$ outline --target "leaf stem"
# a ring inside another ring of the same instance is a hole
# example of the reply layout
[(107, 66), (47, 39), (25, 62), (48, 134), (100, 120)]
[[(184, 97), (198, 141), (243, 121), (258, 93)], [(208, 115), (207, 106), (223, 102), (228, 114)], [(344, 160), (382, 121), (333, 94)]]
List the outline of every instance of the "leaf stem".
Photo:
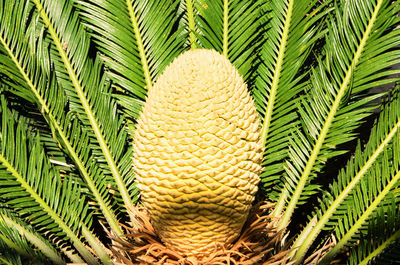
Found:
[[(290, 0), (288, 4), (283, 28), (275, 67), (269, 95), (268, 96), (267, 109), (266, 107), (265, 115), (263, 121), (261, 133), (262, 145), (266, 148), (267, 139), (269, 131), (273, 113), (276, 97), (278, 90), (279, 83), (281, 72), (283, 62), (285, 54), (287, 41), (288, 39), (292, 16), (293, 8), (294, 4), (294, 0)], [(285, 187), (283, 187), (277, 207), (272, 214), (274, 216), (280, 216), (283, 209), (288, 192)]]
[(26, 257), (32, 258), (27, 251), (15, 243), (12, 239), (8, 238), (2, 233), (0, 235), (0, 240), (6, 245), (8, 249), (16, 251), (19, 255)]
[(196, 45), (197, 39), (195, 34), (196, 30), (195, 22), (194, 17), (193, 4), (193, 0), (186, 0), (187, 16), (188, 24), (189, 30), (188, 28), (189, 34), (189, 38), (191, 49), (192, 50), (196, 49)]
[(92, 232), (84, 225), (82, 225), (82, 234), (89, 244), (93, 249), (104, 265), (111, 265), (113, 264), (110, 259), (110, 258), (106, 252), (105, 249), (104, 245), (100, 242), (98, 238), (94, 236)]
[(3, 263), (7, 265), (16, 265), (12, 263), (5, 258), (1, 257), (0, 256), (0, 261)]
[(380, 203), (390, 191), (398, 182), (400, 178), (400, 172), (399, 170), (393, 178), (386, 186), (371, 204), (364, 212), (360, 217), (349, 230), (337, 243), (324, 257), (321, 262), (321, 264), (325, 264), (331, 260), (347, 243), (361, 227), (364, 223), (365, 224), (368, 218), (378, 206)]
[[(65, 263), (58, 254), (38, 237), (33, 233), (26, 229), (22, 226), (7, 216), (3, 214), (4, 215), (0, 215), (0, 216), (8, 226), (14, 228), (19, 231), (19, 233), (23, 234), (26, 239), (30, 242), (36, 247), (47, 257), (55, 264), (65, 264)], [(80, 259), (79, 255), (77, 257)], [(80, 261), (83, 262), (83, 260)]]
[(227, 59), (228, 57), (228, 32), (229, 34), (228, 28), (229, 10), (229, 0), (224, 0), (223, 25), (223, 54)]
[(286, 46), (288, 38), (291, 21), (294, 3), (294, 0), (290, 0), (288, 4), (284, 25), (282, 33), (281, 40), (279, 47), (278, 55), (276, 63), (270, 91), (268, 98), (267, 108), (265, 114), (263, 122), (261, 134), (261, 138), (263, 142), (263, 146), (265, 146), (268, 135), (274, 107), (276, 95), (278, 90), (279, 81), (284, 57), (285, 56)]
[(152, 82), (148, 64), (146, 55), (142, 38), (137, 18), (133, 7), (133, 3), (132, 0), (126, 0), (126, 4), (128, 9), (130, 18), (135, 35), (139, 52), (140, 57), (145, 78), (147, 90), (151, 88), (152, 86)]
[(282, 215), (281, 214), (284, 208), (287, 198), (289, 195), (289, 193), (285, 187), (283, 187), (277, 202), (272, 213), (272, 216), (278, 217)]
[(397, 230), (396, 232), (381, 244), (358, 264), (359, 265), (367, 265), (372, 259), (376, 257), (387, 247), (391, 244), (393, 243), (400, 238), (400, 230)]

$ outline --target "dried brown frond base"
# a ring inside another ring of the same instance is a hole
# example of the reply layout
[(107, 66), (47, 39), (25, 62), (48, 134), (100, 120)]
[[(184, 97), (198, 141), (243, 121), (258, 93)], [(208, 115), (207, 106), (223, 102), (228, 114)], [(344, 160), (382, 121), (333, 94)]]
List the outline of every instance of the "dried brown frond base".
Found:
[[(255, 264), (270, 265), (289, 265), (295, 262), (290, 262), (288, 254), (293, 250), (288, 248), (291, 246), (292, 240), (284, 240), (284, 235), (275, 228), (279, 219), (268, 215), (271, 211), (274, 205), (270, 203), (258, 204), (254, 206), (245, 225), (241, 235), (235, 242), (227, 246), (216, 246), (215, 250), (209, 257), (199, 260), (195, 257), (183, 256), (165, 246), (157, 236), (151, 223), (148, 215), (143, 208), (137, 207), (131, 210), (136, 219), (131, 227), (123, 226), (126, 233), (122, 239), (114, 235), (110, 235), (113, 242), (111, 249), (115, 258), (114, 264), (119, 265), (148, 265), (152, 264), (175, 265), (251, 265)], [(307, 258), (301, 265), (316, 265), (324, 256), (327, 252), (335, 243), (330, 239), (322, 247)], [(329, 264), (340, 264), (340, 261), (333, 261)]]
[(215, 250), (209, 257), (199, 260), (194, 257), (188, 257), (180, 255), (164, 246), (156, 234), (144, 209), (138, 207), (132, 210), (133, 215), (137, 217), (135, 222), (132, 226), (133, 228), (124, 226), (127, 233), (123, 239), (115, 236), (110, 236), (114, 242), (112, 250), (117, 260), (115, 264), (140, 265), (154, 264), (175, 265), (217, 265), (221, 264), (240, 265), (251, 265), (255, 264), (274, 265), (293, 264), (288, 261), (289, 243), (281, 246), (282, 233), (276, 231), (275, 225), (278, 220), (268, 215), (274, 205), (266, 203), (254, 206), (245, 225), (241, 235), (235, 242), (227, 246), (216, 246)]

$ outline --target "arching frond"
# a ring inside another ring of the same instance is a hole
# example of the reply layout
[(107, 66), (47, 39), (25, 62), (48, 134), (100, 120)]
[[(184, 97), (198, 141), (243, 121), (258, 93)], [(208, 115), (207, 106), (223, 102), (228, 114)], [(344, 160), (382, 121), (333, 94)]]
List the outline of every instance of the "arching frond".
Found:
[[(50, 261), (55, 264), (66, 264), (57, 252), (49, 242), (36, 232), (31, 229), (28, 225), (19, 218), (10, 210), (0, 206), (0, 230), (1, 232), (0, 239), (7, 248), (18, 253), (21, 257), (26, 259), (26, 262), (31, 259), (34, 263), (36, 262), (49, 263)], [(6, 252), (4, 248), (1, 248), (0, 253)], [(66, 255), (70, 254), (66, 251)]]
[[(276, 202), (283, 187), (282, 176), (284, 172), (284, 163), (288, 156), (288, 148), (290, 132), (298, 123), (296, 111), (299, 95), (305, 89), (307, 68), (303, 66), (316, 41), (320, 38), (322, 33), (323, 18), (329, 10), (325, 7), (330, 1), (318, 6), (316, 1), (287, 1), (268, 1), (265, 7), (266, 21), (264, 41), (260, 55), (261, 63), (257, 70), (258, 75), (255, 86), (252, 90), (257, 107), (263, 119), (262, 138), (265, 144), (264, 165), (264, 170), (261, 176), (264, 188), (268, 193), (268, 197)], [(284, 199), (283, 195), (274, 214), (279, 215)]]
[[(48, 43), (50, 63), (54, 66), (57, 81), (64, 90), (70, 103), (69, 107), (83, 125), (90, 129), (85, 131), (88, 135), (88, 139), (97, 164), (107, 175), (112, 176), (114, 187), (122, 198), (124, 204), (127, 208), (133, 207), (132, 196), (128, 191), (128, 186), (132, 180), (132, 176), (129, 171), (127, 175), (122, 175), (120, 167), (129, 162), (123, 155), (123, 151), (129, 151), (126, 131), (122, 125), (123, 118), (117, 110), (116, 103), (111, 95), (110, 86), (102, 72), (102, 65), (97, 57), (92, 59), (89, 52), (91, 42), (79, 18), (72, 1), (46, 1), (34, 0), (35, 9), (38, 13), (38, 19), (46, 33), (40, 43)], [(112, 214), (108, 211), (107, 217), (117, 235), (122, 233), (113, 220)]]
[(359, 240), (359, 244), (351, 250), (348, 264), (351, 265), (384, 264), (391, 264), (400, 261), (399, 243), (400, 235), (400, 214), (398, 205), (393, 203), (384, 209), (380, 209), (377, 213), (369, 222), (368, 228), (364, 234)]
[[(369, 218), (378, 210), (384, 211), (388, 211), (387, 200), (393, 198), (398, 206), (400, 199), (397, 193), (391, 192), (400, 182), (400, 161), (398, 154), (400, 151), (400, 133), (396, 133), (392, 147), (392, 150), (384, 151), (381, 158), (382, 160), (377, 162), (381, 167), (376, 167), (366, 174), (366, 179), (354, 188), (351, 199), (344, 200), (343, 205), (338, 207), (336, 212), (339, 215), (344, 212), (343, 219), (339, 218), (336, 225), (335, 232), (338, 241), (334, 247), (326, 254), (323, 261), (327, 262), (340, 252), (345, 246), (357, 244), (355, 240), (359, 238), (363, 233), (362, 228), (367, 226)], [(331, 220), (335, 220), (338, 216), (334, 216)]]
[[(48, 52), (43, 46), (48, 43), (48, 39), (43, 39), (44, 28), (39, 25), (32, 19), (25, 28), (17, 28), (18, 23), (14, 20), (23, 17), (28, 18), (30, 13), (35, 11), (34, 6), (21, 1), (2, 9), (1, 17), (2, 21), (0, 55), (2, 59), (0, 65), (7, 74), (6, 80), (10, 87), (9, 91), (37, 104), (39, 113), (43, 114), (48, 123), (54, 137), (59, 143), (75, 164), (90, 191), (89, 196), (92, 196), (102, 211), (110, 226), (118, 229), (117, 220), (110, 207), (108, 190), (109, 180), (96, 162), (96, 153), (88, 148), (90, 131), (84, 128), (74, 110), (69, 108), (69, 102), (63, 89), (57, 82)], [(16, 39), (20, 46), (11, 46)], [(11, 20), (9, 20), (8, 14), (11, 14)], [(36, 32), (41, 32), (38, 37)], [(123, 148), (118, 151), (123, 152)]]
[(313, 193), (313, 187), (311, 181), (317, 173), (321, 171), (325, 162), (329, 159), (339, 155), (347, 151), (335, 149), (339, 146), (355, 138), (354, 131), (371, 112), (371, 101), (378, 96), (374, 95), (367, 95), (366, 90), (378, 84), (389, 83), (394, 80), (383, 78), (394, 73), (387, 68), (399, 62), (400, 54), (397, 44), (400, 39), (400, 32), (397, 26), (400, 18), (396, 17), (400, 7), (391, 1), (381, 0), (363, 2), (355, 1), (348, 1), (336, 6), (333, 14), (328, 24), (328, 34), (325, 47), (326, 55), (316, 68), (312, 70), (311, 85), (306, 96), (302, 98), (298, 109), (304, 130), (304, 134), (299, 131), (291, 135), (290, 156), (287, 165), (287, 170), (288, 177), (286, 187), (289, 194), (288, 203), (284, 210), (280, 228), (286, 227), (290, 221), (294, 209)]
[(75, 247), (78, 252), (88, 263), (97, 264), (96, 259), (86, 247), (79, 237), (81, 227), (88, 227), (91, 219), (86, 199), (81, 193), (80, 186), (73, 183), (72, 179), (67, 177), (63, 178), (52, 167), (41, 146), (38, 134), (34, 139), (27, 131), (22, 117), (18, 117), (7, 109), (7, 103), (2, 96), (1, 101), (1, 133), (0, 144), (1, 148), (0, 161), (0, 182), (2, 187), (0, 191), (2, 200), (4, 204), (13, 208), (30, 224), (48, 237), (52, 237), (56, 244), (61, 247), (65, 244)]
[(170, 62), (182, 51), (186, 36), (179, 31), (172, 31), (177, 21), (176, 13), (178, 8), (179, 1), (175, 0), (161, 1), (157, 0), (149, 1), (122, 1), (91, 0), (93, 1), (78, 1), (78, 5), (81, 10), (81, 14), (88, 27), (93, 30), (92, 36), (96, 39), (96, 43), (103, 54), (102, 58), (108, 68), (108, 74), (116, 86), (118, 90), (122, 90), (122, 95), (117, 94), (117, 99), (126, 110), (129, 118), (137, 118), (148, 89), (151, 87), (157, 77)]
[(360, 145), (359, 145), (352, 159), (350, 159), (345, 169), (340, 172), (337, 182), (332, 184), (330, 193), (326, 193), (323, 200), (316, 213), (314, 220), (310, 222), (294, 243), (294, 246), (299, 248), (296, 254), (296, 258), (299, 263), (306, 253), (306, 252), (322, 229), (336, 229), (336, 235), (339, 241), (336, 247), (336, 251), (346, 244), (368, 219), (375, 210), (381, 205), (385, 198), (396, 186), (400, 177), (399, 166), (399, 161), (400, 111), (400, 98), (397, 93), (391, 103), (380, 116), (379, 120), (372, 131), (368, 143), (362, 152)]

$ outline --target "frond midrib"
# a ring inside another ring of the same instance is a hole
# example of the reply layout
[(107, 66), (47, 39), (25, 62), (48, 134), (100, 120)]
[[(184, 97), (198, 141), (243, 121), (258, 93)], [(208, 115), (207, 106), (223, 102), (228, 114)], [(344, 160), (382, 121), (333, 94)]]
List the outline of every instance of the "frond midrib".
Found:
[(7, 265), (16, 265), (12, 263), (6, 259), (1, 256), (0, 257), (0, 261)]
[(315, 164), (326, 137), (333, 122), (335, 115), (339, 108), (341, 100), (345, 95), (346, 90), (351, 81), (354, 68), (357, 64), (360, 58), (377, 17), (378, 13), (383, 2), (383, 0), (379, 0), (365, 30), (364, 35), (359, 44), (353, 59), (347, 70), (344, 78), (327, 117), (320, 133), (314, 145), (313, 149), (298, 183), (294, 193), (290, 200), (285, 212), (277, 229), (284, 229), (288, 224), (303, 190)]
[[(26, 257), (30, 257), (30, 256), (23, 248), (19, 246), (12, 240), (8, 238), (4, 235), (1, 232), (0, 234), (0, 241), (2, 241), (6, 244), (8, 248), (15, 251), (22, 256)], [(0, 218), (2, 218), (4, 217), (0, 215)]]
[(194, 13), (193, 0), (186, 0), (185, 2), (186, 6), (188, 25), (189, 36), (190, 46), (192, 50), (196, 49), (196, 45), (197, 39), (195, 32), (196, 32), (196, 26), (194, 17)]
[(229, 31), (228, 27), (229, 11), (229, 5), (228, 0), (224, 0), (223, 5), (224, 3), (223, 12), (223, 54), (226, 58), (230, 59), (228, 57), (228, 37)]
[(271, 121), (277, 92), (278, 88), (281, 71), (282, 66), (286, 49), (287, 40), (288, 40), (290, 26), (294, 3), (294, 0), (290, 0), (288, 6), (286, 15), (281, 39), (275, 68), (274, 69), (274, 73), (271, 86), (264, 118), (261, 133), (261, 138), (263, 142), (263, 146), (265, 146), (266, 140), (268, 136)]
[(142, 65), (142, 67), (145, 78), (147, 89), (148, 91), (152, 86), (152, 82), (148, 63), (140, 30), (136, 16), (135, 12), (133, 8), (133, 4), (131, 0), (126, 0), (126, 4), (128, 9), (129, 15), (135, 35)]
[(358, 264), (359, 265), (365, 265), (369, 264), (370, 261), (376, 257), (381, 253), (391, 244), (400, 238), (400, 229), (399, 229), (391, 236), (386, 240), (383, 242), (373, 251)]
[(369, 217), (379, 205), (386, 196), (397, 183), (400, 179), (400, 171), (398, 171), (391, 181), (384, 188), (370, 205), (358, 219), (351, 227), (347, 232), (329, 252), (325, 256), (322, 262), (328, 261), (334, 257), (347, 243), (362, 226), (366, 222)]

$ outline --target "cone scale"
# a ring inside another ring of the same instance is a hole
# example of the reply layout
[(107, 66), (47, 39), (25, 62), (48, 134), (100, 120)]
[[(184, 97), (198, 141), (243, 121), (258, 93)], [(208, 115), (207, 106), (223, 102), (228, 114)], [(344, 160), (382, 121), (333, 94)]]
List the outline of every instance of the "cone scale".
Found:
[(246, 220), (257, 190), (262, 158), (262, 144), (260, 138), (260, 121), (253, 101), (242, 78), (236, 69), (226, 58), (215, 51), (200, 49), (185, 52), (171, 63), (149, 91), (148, 96), (138, 120), (134, 138), (134, 165), (137, 186), (140, 192), (143, 205), (149, 214), (151, 222), (156, 232), (167, 247), (183, 255), (200, 257), (207, 256), (219, 246), (226, 245), (234, 241), (239, 235)]

